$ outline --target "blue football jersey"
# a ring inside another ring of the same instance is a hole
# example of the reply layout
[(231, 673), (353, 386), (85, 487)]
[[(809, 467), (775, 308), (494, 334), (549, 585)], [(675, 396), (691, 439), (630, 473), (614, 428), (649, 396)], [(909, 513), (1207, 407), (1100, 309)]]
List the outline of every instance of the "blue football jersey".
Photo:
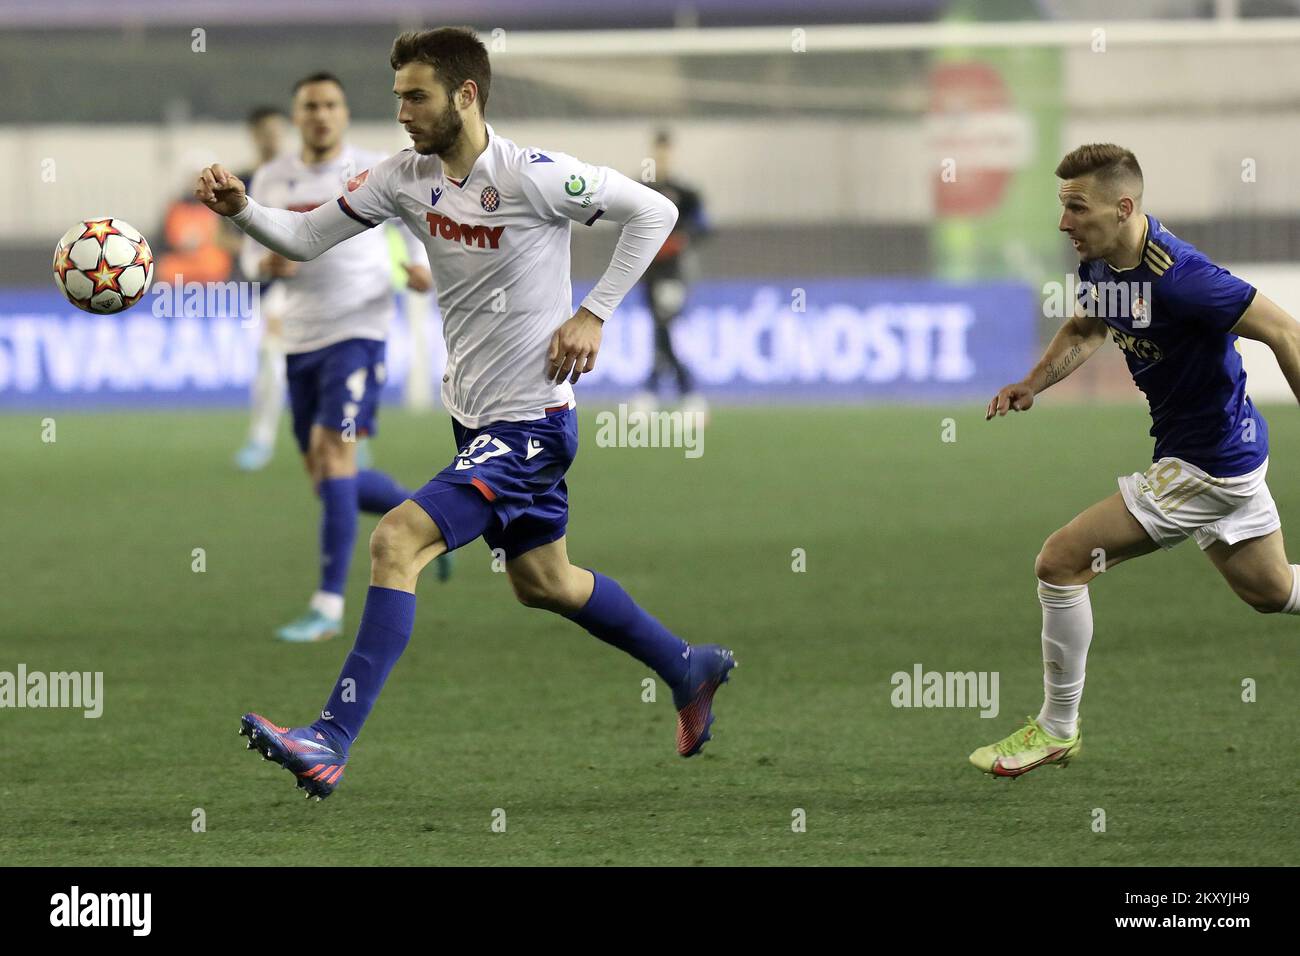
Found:
[(1148, 399), (1153, 426), (1150, 433), (1156, 440), (1153, 460), (1177, 456), (1215, 477), (1237, 477), (1261, 466), (1268, 454), (1267, 424), (1246, 394), (1246, 376), (1232, 329), (1253, 300), (1257, 289), (1207, 259), (1198, 249), (1167, 231), (1154, 216), (1147, 215), (1142, 261), (1132, 269), (1116, 270), (1100, 258), (1079, 264), (1080, 300), (1091, 314), (1103, 319), (1124, 355), (1135, 383)]

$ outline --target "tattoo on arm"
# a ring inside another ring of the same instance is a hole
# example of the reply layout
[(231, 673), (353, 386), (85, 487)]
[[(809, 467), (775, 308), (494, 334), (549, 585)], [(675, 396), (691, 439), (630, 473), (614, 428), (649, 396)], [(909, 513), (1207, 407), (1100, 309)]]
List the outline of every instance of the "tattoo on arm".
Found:
[(1082, 353), (1082, 345), (1076, 345), (1057, 363), (1049, 364), (1046, 370), (1046, 384), (1051, 385), (1065, 377), (1071, 368)]

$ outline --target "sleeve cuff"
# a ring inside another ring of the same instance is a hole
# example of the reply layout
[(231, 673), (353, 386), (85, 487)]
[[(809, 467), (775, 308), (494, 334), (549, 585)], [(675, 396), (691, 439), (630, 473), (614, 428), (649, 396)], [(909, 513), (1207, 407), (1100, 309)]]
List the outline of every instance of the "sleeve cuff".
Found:
[(252, 198), (246, 196), (246, 205), (238, 212), (229, 217), (230, 221), (237, 226), (241, 226), (247, 223), (251, 219), (254, 202)]
[(595, 301), (589, 296), (581, 302), (580, 307), (585, 309), (595, 315), (603, 321), (607, 321), (612, 314), (613, 310), (602, 304)]
[(1257, 287), (1252, 286), (1251, 291), (1239, 313), (1233, 321), (1228, 330), (1229, 334), (1235, 334), (1235, 330), (1256, 298), (1258, 291)]

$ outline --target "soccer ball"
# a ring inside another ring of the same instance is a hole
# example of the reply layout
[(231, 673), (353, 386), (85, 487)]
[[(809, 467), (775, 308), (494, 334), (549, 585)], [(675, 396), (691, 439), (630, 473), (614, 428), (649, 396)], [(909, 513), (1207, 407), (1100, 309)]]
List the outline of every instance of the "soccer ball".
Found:
[(82, 221), (67, 231), (59, 241), (54, 254), (53, 267), (55, 283), (68, 300), (82, 310), (98, 314), (114, 314), (129, 308), (141, 299), (151, 283), (153, 275), (153, 256), (143, 235), (123, 220), (106, 217)]

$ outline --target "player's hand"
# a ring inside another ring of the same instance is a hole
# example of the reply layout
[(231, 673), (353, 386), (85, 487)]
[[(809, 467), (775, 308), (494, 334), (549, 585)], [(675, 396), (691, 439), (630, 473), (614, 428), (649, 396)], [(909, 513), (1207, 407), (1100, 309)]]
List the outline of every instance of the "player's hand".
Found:
[(300, 264), (277, 253), (271, 252), (264, 257), (259, 266), (260, 274), (272, 278), (285, 278), (294, 276), (297, 272)]
[(413, 291), (422, 293), (430, 291), (433, 287), (433, 281), (430, 268), (409, 263), (402, 263), (406, 273), (407, 287)]
[(245, 184), (218, 164), (214, 164), (203, 169), (200, 174), (194, 190), (195, 197), (215, 213), (227, 217), (239, 212), (247, 205)]
[(548, 365), (547, 380), (559, 384), (568, 376), (571, 384), (576, 383), (581, 375), (594, 369), (603, 331), (603, 320), (584, 308), (580, 308), (576, 314), (557, 329), (552, 338), (548, 355)]
[(1026, 411), (1032, 407), (1034, 399), (1034, 393), (1032, 389), (1022, 382), (1004, 386), (990, 402), (986, 412), (986, 422), (996, 415), (1003, 416), (1010, 410), (1019, 411)]

